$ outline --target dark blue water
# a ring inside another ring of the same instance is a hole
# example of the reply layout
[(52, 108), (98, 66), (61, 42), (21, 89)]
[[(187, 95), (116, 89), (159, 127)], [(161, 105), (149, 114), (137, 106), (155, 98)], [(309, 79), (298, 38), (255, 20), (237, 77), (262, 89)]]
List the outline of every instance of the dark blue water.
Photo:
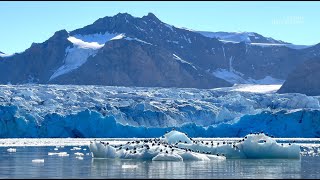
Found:
[[(225, 161), (213, 161), (169, 162), (156, 162), (148, 161), (126, 160), (94, 159), (89, 155), (85, 155), (91, 151), (84, 145), (81, 150), (71, 151), (72, 147), (59, 148), (59, 151), (53, 151), (54, 147), (16, 147), (17, 151), (14, 153), (7, 152), (7, 147), (0, 147), (0, 178), (320, 178), (320, 157), (303, 156), (300, 160), (272, 159), (249, 160), (247, 159), (228, 159)], [(66, 152), (71, 155), (65, 157), (53, 156), (49, 156), (47, 152)], [(81, 152), (85, 154), (82, 161), (76, 158), (75, 152)], [(44, 159), (44, 163), (33, 163), (32, 159)], [(88, 150), (83, 150), (84, 147)]]

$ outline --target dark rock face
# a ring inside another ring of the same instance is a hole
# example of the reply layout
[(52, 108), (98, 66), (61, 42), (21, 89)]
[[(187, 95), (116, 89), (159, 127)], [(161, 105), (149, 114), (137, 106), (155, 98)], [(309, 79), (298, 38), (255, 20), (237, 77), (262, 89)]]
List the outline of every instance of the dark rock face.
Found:
[(120, 40), (108, 42), (94, 58), (90, 58), (84, 65), (74, 71), (70, 74), (65, 74), (54, 79), (51, 83), (62, 84), (82, 84), (91, 85), (95, 84), (100, 85), (131, 86), (171, 87), (186, 87), (209, 88), (228, 86), (230, 86), (230, 84), (203, 71), (196, 69), (191, 65), (186, 63), (183, 63), (175, 59), (173, 55), (165, 49), (159, 48), (134, 41)]
[(278, 91), (278, 93), (302, 93), (307, 95), (314, 96), (320, 95), (320, 70), (319, 72), (320, 66), (320, 58), (315, 58), (306, 61), (295, 69), (292, 73), (290, 73), (284, 84), (282, 86)]
[[(141, 18), (134, 17), (126, 13), (120, 13), (112, 17), (100, 18), (92, 24), (70, 32), (64, 30), (56, 32), (53, 36), (43, 43), (32, 44), (30, 48), (19, 54), (4, 58), (0, 58), (0, 83), (5, 84), (9, 82), (13, 84), (19, 84), (31, 82), (45, 84), (49, 83), (64, 84), (83, 84), (119, 86), (145, 86), (178, 87), (212, 88), (233, 85), (225, 80), (215, 77), (212, 73), (219, 69), (233, 70), (245, 78), (261, 79), (267, 76), (279, 79), (285, 79), (290, 72), (299, 64), (310, 58), (319, 56), (315, 51), (315, 47), (298, 50), (286, 47), (274, 46), (263, 47), (244, 43), (224, 43), (215, 38), (206, 37), (196, 32), (174, 27), (162, 22), (152, 12)], [(104, 34), (105, 32), (115, 34), (124, 34), (126, 38), (136, 39), (140, 41), (124, 39), (107, 41), (103, 47), (97, 50), (94, 55), (89, 56), (81, 66), (50, 80), (52, 76), (65, 62), (68, 53), (67, 49), (74, 46), (67, 38), (76, 35)], [(180, 57), (183, 61), (178, 60), (176, 56)]]
[(54, 68), (60, 66), (65, 55), (65, 51), (66, 47), (73, 45), (66, 39), (68, 35), (67, 31), (63, 30), (55, 33), (53, 36), (43, 43), (33, 43), (30, 48), (19, 54), (6, 58), (0, 62), (0, 80), (3, 84), (9, 82), (13, 84), (22, 83), (27, 83), (31, 82), (36, 83), (46, 83), (53, 72)]

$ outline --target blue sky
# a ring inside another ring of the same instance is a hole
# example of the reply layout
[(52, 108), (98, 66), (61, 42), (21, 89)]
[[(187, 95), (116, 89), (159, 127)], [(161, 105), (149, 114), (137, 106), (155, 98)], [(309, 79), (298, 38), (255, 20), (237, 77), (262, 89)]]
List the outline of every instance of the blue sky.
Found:
[(54, 32), (63, 29), (70, 31), (92, 23), (99, 18), (107, 16), (112, 16), (120, 12), (126, 12), (134, 16), (139, 17), (146, 15), (150, 12), (154, 13), (161, 21), (171, 24), (177, 27), (185, 27), (196, 30), (215, 31), (230, 31), (228, 32), (241, 31), (256, 32), (265, 36), (296, 44), (309, 45), (320, 43), (320, 2), (294, 2), (279, 2), (275, 1), (269, 2), (231, 2), (226, 1), (216, 2), (205, 1), (183, 2), (179, 1), (175, 2), (171, 1), (163, 2), (126, 2), (122, 1), (118, 2), (104, 2), (100, 1), (92, 2), (73, 2), (1, 2), (0, 4), (0, 51), (10, 54), (23, 51), (31, 46), (32, 42), (43, 42), (54, 34)]

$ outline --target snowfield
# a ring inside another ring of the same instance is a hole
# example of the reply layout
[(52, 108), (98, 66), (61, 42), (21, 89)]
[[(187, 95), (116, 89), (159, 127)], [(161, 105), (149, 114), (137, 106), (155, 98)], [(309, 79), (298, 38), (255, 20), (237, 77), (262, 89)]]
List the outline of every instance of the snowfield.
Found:
[(212, 89), (174, 88), (115, 87), (100, 86), (54, 85), (0, 85), (0, 138), (60, 138), (69, 137), (86, 138), (90, 137), (127, 138), (136, 137), (143, 138), (158, 137), (174, 127), (178, 130), (187, 133), (189, 137), (243, 137), (251, 132), (258, 132), (262, 131), (278, 137), (320, 137), (320, 114), (319, 97), (294, 93), (290, 94), (276, 94), (275, 92), (281, 85), (236, 85), (232, 87)]

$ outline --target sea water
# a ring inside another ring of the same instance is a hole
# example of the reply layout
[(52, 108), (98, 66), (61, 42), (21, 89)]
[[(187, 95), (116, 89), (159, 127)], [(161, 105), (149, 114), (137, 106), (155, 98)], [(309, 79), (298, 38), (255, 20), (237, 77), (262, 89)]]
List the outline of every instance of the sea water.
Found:
[[(77, 139), (65, 138), (63, 139), (0, 139), (0, 178), (191, 178), (291, 178), (320, 178), (320, 157), (317, 150), (320, 148), (320, 139), (294, 139), (302, 148), (305, 152), (313, 152), (312, 155), (303, 155), (300, 160), (290, 159), (228, 159), (225, 161), (199, 161), (177, 162), (158, 162), (138, 160), (102, 159), (98, 159), (92, 158), (90, 151), (87, 145), (92, 139)], [(205, 140), (221, 141), (236, 140), (235, 138), (226, 138), (222, 139), (214, 138), (210, 139), (206, 138)], [(124, 141), (117, 139), (103, 139), (117, 143), (124, 143)], [(293, 139), (279, 139), (279, 142), (288, 143), (293, 141)], [(15, 151), (8, 151), (9, 148), (17, 150)]]

